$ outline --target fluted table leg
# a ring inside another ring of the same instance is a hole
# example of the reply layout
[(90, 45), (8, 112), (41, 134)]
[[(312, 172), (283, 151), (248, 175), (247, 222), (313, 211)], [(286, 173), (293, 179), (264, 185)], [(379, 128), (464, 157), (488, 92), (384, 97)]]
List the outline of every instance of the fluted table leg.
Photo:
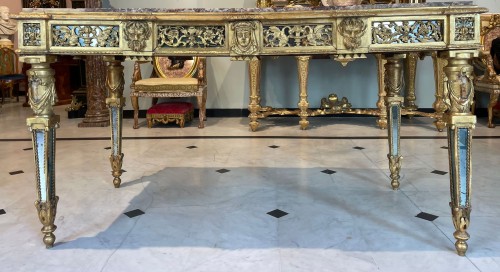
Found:
[(375, 54), (376, 59), (377, 57), (378, 83), (378, 100), (376, 104), (379, 113), (377, 121), (377, 125), (382, 129), (387, 129), (387, 112), (385, 99), (386, 97), (386, 93), (384, 85), (384, 65), (386, 61), (382, 56), (382, 54)]
[(124, 74), (123, 72), (124, 68), (122, 64), (123, 60), (122, 58), (116, 58), (112, 56), (104, 57), (104, 59), (107, 63), (106, 88), (108, 92), (108, 98), (105, 100), (110, 112), (112, 151), (110, 158), (114, 187), (119, 189), (121, 182), (122, 166), (124, 154), (122, 152), (122, 118), (123, 108), (125, 104), (125, 98), (123, 97), (124, 83)]
[(249, 65), (250, 92), (250, 98), (249, 96), (250, 103), (248, 107), (250, 112), (249, 117), (250, 121), (249, 126), (252, 131), (256, 131), (259, 125), (258, 119), (259, 115), (259, 112), (261, 108), (260, 103), (260, 90), (261, 68), (261, 61), (257, 56), (248, 61)]
[(434, 69), (434, 74), (436, 87), (435, 94), (435, 102), (433, 103), (433, 107), (435, 110), (435, 119), (434, 123), (439, 132), (443, 132), (446, 126), (446, 122), (443, 119), (444, 114), (448, 107), (445, 102), (444, 91), (444, 74), (443, 70), (447, 63), (446, 59), (439, 56), (437, 52), (435, 52), (432, 54)]
[(405, 61), (405, 81), (406, 85), (405, 100), (405, 107), (407, 114), (411, 117), (414, 112), (418, 110), (418, 106), (416, 105), (415, 84), (416, 76), (416, 72), (419, 55), (417, 52), (407, 53), (407, 57)]
[(455, 52), (447, 52), (444, 56), (448, 58), (448, 63), (444, 70), (446, 76), (444, 89), (449, 102), (449, 110), (445, 116), (448, 128), (449, 161), (450, 163), (450, 190), (451, 200), (450, 205), (455, 229), (454, 236), (457, 240), (455, 244), (458, 255), (464, 256), (468, 248), (467, 241), (470, 237), (467, 232), (470, 222), (471, 202), (470, 204), (471, 180), (471, 156), (472, 132), (476, 123), (476, 116), (471, 114), (470, 109), (473, 99), (474, 91), (472, 74), (474, 69), (470, 64), (470, 59), (474, 56), (474, 52), (467, 51), (463, 52), (459, 51)]
[(309, 104), (307, 100), (307, 86), (308, 82), (309, 62), (312, 56), (297, 56), (298, 71), (299, 85), (299, 99), (298, 106), (300, 110), (299, 115), (300, 119), (299, 123), (302, 130), (306, 130), (309, 126), (309, 122), (307, 119), (309, 115), (308, 110)]
[(42, 56), (34, 58), (23, 58), (20, 60), (31, 64), (31, 69), (27, 72), (28, 80), (29, 103), (34, 112), (34, 116), (27, 119), (27, 124), (32, 132), (32, 136), (36, 174), (37, 199), (35, 202), (35, 206), (38, 212), (39, 219), (43, 225), (41, 230), (44, 235), (43, 240), (47, 248), (53, 247), (55, 240), (54, 230), (58, 227), (54, 224), (56, 215), (58, 199), (56, 195), (55, 172), (56, 130), (59, 126), (60, 116), (54, 114), (53, 107), (56, 101), (54, 70), (50, 67), (50, 63), (55, 62), (55, 57), (51, 56)]
[(386, 103), (388, 122), (389, 153), (388, 156), (391, 181), (391, 185), (394, 190), (398, 190), (400, 183), (399, 181), (402, 158), (400, 150), (400, 137), (401, 115), (401, 109), (404, 99), (401, 95), (401, 92), (404, 85), (403, 66), (403, 62), (405, 55), (385, 55), (383, 56), (386, 61), (384, 66), (385, 70), (384, 80), (384, 84), (387, 95), (386, 98)]

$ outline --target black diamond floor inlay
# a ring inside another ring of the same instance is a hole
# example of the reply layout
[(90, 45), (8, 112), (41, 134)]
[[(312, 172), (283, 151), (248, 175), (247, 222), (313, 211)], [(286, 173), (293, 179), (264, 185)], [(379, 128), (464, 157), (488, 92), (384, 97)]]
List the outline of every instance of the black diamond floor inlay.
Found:
[(105, 147), (104, 149), (106, 150), (110, 150), (112, 148), (110, 147)]
[(330, 175), (331, 175), (336, 173), (337, 172), (329, 169), (327, 169), (320, 172)]
[(196, 146), (189, 146), (185, 148), (191, 149), (195, 149), (198, 147)]
[(24, 173), (24, 171), (22, 170), (17, 171), (9, 172), (10, 175), (16, 175)]
[(33, 148), (31, 147), (29, 148), (25, 148), (22, 150), (26, 151), (33, 150)]
[(450, 149), (446, 146), (442, 146), (441, 149)]
[(430, 173), (441, 175), (446, 175), (448, 172), (437, 170), (435, 170)]
[(363, 150), (365, 149), (365, 148), (357, 146), (352, 149)]
[(280, 146), (273, 145), (268, 147), (274, 149), (280, 148), (278, 147)]
[(0, 215), (6, 214), (5, 210), (4, 209), (0, 209)]
[(284, 216), (288, 215), (288, 213), (278, 209), (276, 209), (274, 210), (267, 213), (267, 214), (272, 216), (276, 218), (280, 218)]
[(415, 216), (418, 218), (425, 219), (423, 220), (431, 221), (431, 222), (438, 218), (438, 216), (431, 214), (423, 212), (422, 212)]
[(217, 172), (223, 174), (231, 171), (227, 169), (220, 169), (215, 172)]
[(138, 209), (135, 209), (137, 210), (133, 210), (125, 213), (124, 214), (130, 218), (131, 218), (145, 214), (142, 210)]

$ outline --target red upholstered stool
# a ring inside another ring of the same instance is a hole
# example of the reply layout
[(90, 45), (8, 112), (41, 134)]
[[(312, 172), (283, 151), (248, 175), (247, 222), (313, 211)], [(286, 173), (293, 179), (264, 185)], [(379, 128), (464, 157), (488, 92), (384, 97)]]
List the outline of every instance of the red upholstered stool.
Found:
[(186, 102), (166, 102), (164, 103), (156, 104), (147, 110), (147, 116), (148, 128), (151, 128), (155, 122), (160, 122), (166, 124), (170, 122), (174, 122), (183, 128), (186, 121), (191, 121), (193, 118), (194, 107), (193, 107), (192, 103)]

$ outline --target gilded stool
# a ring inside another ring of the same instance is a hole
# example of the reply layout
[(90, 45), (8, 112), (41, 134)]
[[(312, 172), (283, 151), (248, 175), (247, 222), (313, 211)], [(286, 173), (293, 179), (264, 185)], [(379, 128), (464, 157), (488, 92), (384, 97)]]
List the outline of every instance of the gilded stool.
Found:
[(146, 119), (147, 117), (148, 128), (152, 128), (155, 122), (160, 122), (166, 124), (170, 122), (174, 122), (182, 128), (184, 127), (185, 123), (191, 121), (193, 118), (194, 108), (192, 103), (186, 102), (165, 102), (154, 105), (147, 110)]

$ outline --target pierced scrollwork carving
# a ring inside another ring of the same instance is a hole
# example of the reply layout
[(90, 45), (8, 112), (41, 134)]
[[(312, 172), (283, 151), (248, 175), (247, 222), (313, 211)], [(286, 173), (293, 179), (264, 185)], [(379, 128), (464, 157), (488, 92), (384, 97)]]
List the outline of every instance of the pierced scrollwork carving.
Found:
[(263, 31), (264, 41), (264, 47), (296, 47), (319, 46), (333, 46), (333, 30), (331, 25), (317, 24), (310, 24), (308, 25), (293, 25), (287, 26), (283, 25), (265, 26)]
[(455, 41), (467, 41), (474, 40), (475, 36), (475, 21), (474, 17), (458, 17), (457, 19), (456, 17), (455, 30)]
[(41, 27), (40, 23), (24, 23), (23, 26), (23, 45), (26, 46), (40, 46), (41, 44), (41, 37), (40, 33), (41, 31)]
[(124, 33), (124, 37), (127, 42), (128, 47), (134, 51), (137, 52), (143, 51), (146, 47), (146, 42), (151, 36), (151, 29), (147, 22), (131, 21), (133, 22), (127, 22), (125, 26)]
[(419, 21), (401, 21), (379, 22), (374, 22), (372, 29), (372, 44), (394, 44), (415, 43), (438, 42), (443, 41), (443, 21), (439, 20), (432, 21), (423, 20)]
[(239, 55), (250, 55), (256, 52), (258, 47), (257, 42), (255, 31), (257, 27), (255, 22), (239, 22), (231, 24), (231, 29), (234, 33), (233, 38), (231, 49), (232, 53)]
[(339, 33), (343, 38), (343, 42), (346, 49), (351, 50), (355, 50), (361, 46), (361, 37), (365, 34), (367, 26), (364, 21), (358, 18), (347, 18), (342, 20), (342, 22), (338, 25), (338, 29)]
[(225, 46), (225, 33), (226, 31), (224, 26), (185, 26), (161, 25), (158, 28), (158, 46), (161, 47), (178, 48), (182, 47), (189, 48), (220, 48)]
[(51, 27), (53, 36), (52, 43), (53, 46), (70, 47), (119, 47), (119, 26), (107, 26), (85, 25), (80, 26), (70, 25), (55, 25)]

